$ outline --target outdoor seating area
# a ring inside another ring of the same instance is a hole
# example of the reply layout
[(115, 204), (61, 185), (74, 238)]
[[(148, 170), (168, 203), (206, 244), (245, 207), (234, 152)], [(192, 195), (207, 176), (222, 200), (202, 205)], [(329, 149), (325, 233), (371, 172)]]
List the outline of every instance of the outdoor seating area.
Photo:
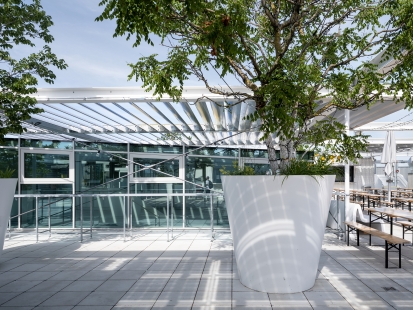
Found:
[[(81, 243), (71, 234), (53, 234), (50, 239), (43, 234), (38, 244), (30, 233), (6, 241), (4, 253), (0, 259), (0, 309), (7, 309), (197, 309), (364, 309), (410, 309), (413, 298), (413, 247), (405, 246), (401, 257), (402, 269), (398, 268), (398, 255), (390, 255), (388, 269), (384, 268), (385, 249), (380, 246), (369, 246), (367, 238), (360, 234), (360, 246), (348, 246), (328, 229), (325, 234), (315, 287), (301, 293), (287, 294), (269, 294), (248, 289), (239, 281), (230, 232), (217, 234), (215, 242), (210, 242), (210, 234), (201, 230), (183, 230), (178, 232), (173, 241), (165, 242), (165, 231), (136, 231), (134, 239), (124, 243), (121, 233), (112, 230), (99, 233), (91, 240)], [(373, 244), (381, 244), (379, 239), (373, 238)], [(349, 237), (354, 240), (355, 235)]]
[[(386, 207), (401, 208), (401, 209), (408, 208), (411, 212), (411, 204), (413, 201), (413, 188), (399, 188), (390, 191), (390, 201), (387, 189), (373, 188), (367, 188), (364, 190), (350, 190), (350, 202), (356, 203), (360, 204), (364, 211), (364, 207)], [(335, 188), (334, 190), (338, 193), (344, 194), (344, 189)]]

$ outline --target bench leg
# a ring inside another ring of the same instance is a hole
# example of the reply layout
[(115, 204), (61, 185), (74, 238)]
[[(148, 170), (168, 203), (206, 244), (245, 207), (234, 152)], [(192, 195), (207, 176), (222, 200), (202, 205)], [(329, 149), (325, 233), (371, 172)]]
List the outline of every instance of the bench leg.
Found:
[[(405, 228), (402, 224), (402, 237), (404, 240), (405, 236)], [(404, 244), (403, 245), (404, 247)]]
[(399, 268), (401, 268), (401, 244), (399, 244)]
[(349, 246), (349, 237), (350, 233), (349, 235), (350, 230), (348, 224), (347, 226), (347, 246)]
[(385, 242), (385, 268), (388, 268), (388, 243), (386, 239)]
[(357, 246), (359, 246), (359, 229), (357, 229)]

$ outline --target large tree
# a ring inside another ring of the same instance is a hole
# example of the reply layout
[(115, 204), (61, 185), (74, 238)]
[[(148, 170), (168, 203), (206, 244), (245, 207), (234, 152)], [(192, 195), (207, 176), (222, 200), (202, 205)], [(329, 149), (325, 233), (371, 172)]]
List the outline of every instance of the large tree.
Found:
[[(144, 87), (159, 97), (166, 93), (176, 100), (180, 100), (185, 81), (195, 77), (203, 82), (210, 92), (237, 99), (235, 104), (248, 100), (256, 101), (256, 112), (248, 117), (253, 120), (262, 119), (261, 129), (265, 134), (272, 170), (277, 171), (279, 163), (275, 159), (274, 143), (271, 134), (277, 134), (282, 159), (294, 158), (296, 148), (303, 145), (322, 146), (347, 159), (352, 160), (359, 156), (366, 144), (366, 136), (348, 136), (343, 125), (332, 117), (328, 118), (337, 109), (352, 109), (373, 104), (387, 96), (393, 96), (395, 101), (404, 100), (408, 108), (412, 107), (413, 57), (413, 2), (409, 0), (349, 0), (345, 1), (291, 0), (150, 0), (101, 0), (100, 5), (105, 6), (103, 12), (96, 20), (116, 19), (115, 37), (125, 35), (135, 41), (133, 46), (138, 46), (143, 40), (151, 45), (157, 36), (168, 51), (167, 58), (161, 58), (157, 55), (146, 55), (131, 65), (132, 71), (130, 77), (142, 81)], [(215, 86), (204, 72), (215, 69), (223, 79), (234, 75), (250, 91), (245, 93), (235, 92)], [(369, 62), (378, 54), (383, 61), (393, 60), (391, 66), (387, 67)]]
[[(38, 77), (50, 84), (54, 83), (55, 75), (49, 67), (55, 67), (59, 69), (64, 69), (68, 66), (53, 53), (48, 45), (44, 45), (39, 51), (30, 53), (31, 49), (36, 47), (36, 43), (43, 42), (48, 44), (54, 41), (49, 29), (53, 24), (51, 17), (46, 14), (41, 5), (39, 0), (26, 1), (22, 0), (0, 0), (0, 99), (0, 142), (7, 133), (21, 133), (26, 130), (22, 125), (22, 121), (30, 118), (31, 114), (40, 113), (41, 109), (35, 107), (36, 99), (29, 95), (37, 91)], [(26, 46), (29, 53), (26, 57), (16, 57), (23, 50), (16, 51), (17, 46)]]

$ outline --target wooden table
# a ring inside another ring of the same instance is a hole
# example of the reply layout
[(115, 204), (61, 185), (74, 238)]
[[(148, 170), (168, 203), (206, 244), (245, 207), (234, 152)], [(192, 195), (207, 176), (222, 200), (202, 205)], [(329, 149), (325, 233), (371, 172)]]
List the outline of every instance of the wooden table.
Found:
[(411, 205), (413, 201), (413, 199), (411, 198), (410, 198), (397, 197), (393, 199), (397, 201), (397, 202), (402, 203), (402, 211), (404, 208), (404, 204), (407, 203), (408, 203), (408, 208), (410, 212), (411, 210)]
[(370, 199), (372, 199), (373, 203), (373, 207), (375, 207), (375, 199), (378, 199), (380, 201), (383, 196), (375, 194), (364, 194), (363, 197), (363, 202), (365, 202), (364, 199), (365, 196), (367, 196), (367, 206), (369, 209), (370, 205)]
[[(405, 210), (398, 210), (391, 208), (384, 207), (382, 208), (367, 208), (367, 210), (369, 214), (370, 228), (372, 223), (373, 222), (382, 219), (385, 221), (390, 223), (390, 234), (393, 234), (393, 218), (397, 218), (399, 217), (408, 220), (413, 220), (413, 213), (410, 212)], [(376, 219), (372, 221), (371, 217), (372, 213), (380, 214), (377, 219)], [(386, 219), (385, 217), (386, 216), (390, 219)]]

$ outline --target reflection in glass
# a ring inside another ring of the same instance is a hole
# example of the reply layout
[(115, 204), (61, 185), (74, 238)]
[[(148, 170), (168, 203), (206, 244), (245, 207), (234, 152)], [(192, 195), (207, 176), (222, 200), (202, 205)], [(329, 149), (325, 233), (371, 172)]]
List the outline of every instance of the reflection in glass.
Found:
[[(130, 194), (148, 193), (148, 196), (131, 197), (132, 221), (133, 227), (166, 227), (167, 223), (166, 219), (167, 217), (167, 196), (150, 196), (151, 193), (164, 193), (168, 194), (177, 193), (182, 193), (183, 184), (175, 183), (139, 183), (139, 184), (130, 184)], [(183, 196), (170, 196), (169, 199), (170, 214), (173, 214), (174, 220), (174, 227), (182, 227), (183, 209)]]
[[(241, 149), (241, 157), (258, 158), (268, 158), (268, 151), (265, 149)], [(276, 150), (277, 154), (277, 158), (279, 153), (279, 152), (280, 151)]]
[(265, 164), (249, 163), (244, 163), (245, 166), (251, 167), (254, 169), (255, 175), (263, 175), (270, 174), (270, 166), (269, 164)]
[(72, 141), (67, 141), (47, 140), (43, 140), (25, 139), (21, 139), (21, 147), (43, 148), (58, 149), (65, 149), (69, 150), (73, 149), (73, 145)]
[(230, 148), (210, 147), (206, 147), (201, 149), (197, 149), (200, 147), (189, 147), (188, 150), (190, 155), (194, 155), (215, 156), (223, 156), (234, 157), (238, 157), (238, 152), (239, 154), (238, 148)]
[(9, 139), (5, 138), (4, 141), (0, 142), (0, 146), (11, 147), (18, 147), (18, 139)]
[(144, 145), (130, 144), (130, 152), (154, 153), (177, 154), (182, 154), (182, 147), (180, 146), (173, 146), (153, 145)]
[[(213, 183), (213, 190), (222, 192), (222, 186), (221, 175), (219, 170), (223, 167), (232, 172), (234, 159), (195, 157), (191, 156), (186, 159), (186, 180), (192, 183), (186, 183), (186, 193), (196, 193), (201, 194), (206, 193), (204, 189), (195, 185), (204, 186), (207, 175)], [(212, 198), (214, 213), (214, 225), (224, 227), (228, 227), (228, 218), (224, 201), (222, 196), (214, 197), (210, 197), (207, 195), (200, 195), (202, 196), (186, 197), (185, 214), (185, 226), (190, 227), (210, 227), (210, 199)]]
[[(115, 156), (106, 153), (86, 152), (75, 152), (75, 181), (76, 187), (75, 189), (77, 194), (106, 194), (127, 193), (127, 178), (128, 170), (126, 165), (127, 161), (121, 158), (126, 158), (126, 154), (114, 154)], [(83, 217), (84, 221), (83, 225), (89, 227), (91, 219), (94, 227), (119, 227), (123, 227), (123, 217), (124, 197), (84, 197), (82, 202), (83, 204)], [(80, 223), (80, 198), (76, 198), (76, 226), (79, 227)]]
[(106, 151), (123, 152), (127, 152), (127, 144), (125, 143), (104, 143), (84, 142), (76, 142), (75, 145), (75, 149), (88, 150), (101, 150)]
[[(51, 223), (52, 227), (72, 227), (72, 198), (50, 198), (50, 207)], [(21, 194), (72, 194), (72, 184), (23, 184), (21, 187)], [(26, 213), (21, 216), (21, 228), (32, 228), (36, 226), (36, 215), (35, 211), (36, 203), (36, 198), (21, 198), (21, 213)], [(49, 205), (49, 198), (38, 198), (38, 219), (39, 227), (48, 227)]]
[[(177, 177), (179, 177), (179, 160), (177, 159), (165, 161), (165, 159), (143, 158), (134, 158), (133, 161), (141, 165), (134, 164), (134, 178), (143, 177), (151, 178), (158, 177), (171, 177), (170, 175)], [(160, 163), (162, 163), (154, 167), (154, 169), (143, 169), (143, 166), (148, 167)], [(166, 174), (160, 172), (162, 172), (168, 173)]]
[(24, 153), (24, 177), (29, 178), (69, 178), (69, 155), (63, 154), (50, 154), (28, 153)]

